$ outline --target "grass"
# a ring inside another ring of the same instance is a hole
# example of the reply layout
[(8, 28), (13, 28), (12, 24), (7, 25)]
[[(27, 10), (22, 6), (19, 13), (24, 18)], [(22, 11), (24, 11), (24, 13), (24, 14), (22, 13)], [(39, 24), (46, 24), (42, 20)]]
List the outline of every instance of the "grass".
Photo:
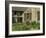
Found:
[(19, 23), (21, 24), (17, 23), (13, 23), (12, 27), (12, 31), (20, 31), (31, 30), (36, 30), (40, 29), (40, 23), (32, 22), (33, 23), (26, 22), (28, 23)]

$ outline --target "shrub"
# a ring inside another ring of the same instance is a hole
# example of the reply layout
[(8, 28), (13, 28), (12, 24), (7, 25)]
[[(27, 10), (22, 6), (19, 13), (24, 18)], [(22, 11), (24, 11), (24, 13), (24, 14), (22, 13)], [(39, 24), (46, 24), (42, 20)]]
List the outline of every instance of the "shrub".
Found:
[(35, 25), (36, 23), (36, 21), (31, 22), (32, 25)]
[(40, 23), (36, 23), (36, 21), (31, 22), (31, 24), (28, 20), (26, 23), (20, 23), (22, 24), (17, 23), (13, 23), (12, 28), (13, 31), (23, 31), (28, 30), (32, 30), (33, 27), (33, 30), (38, 29), (40, 29)]
[(36, 21), (33, 21), (31, 24), (34, 29), (40, 29), (40, 23), (36, 23)]
[(40, 23), (37, 23), (37, 28), (40, 29)]
[(30, 22), (28, 21), (25, 23), (28, 25), (30, 25)]

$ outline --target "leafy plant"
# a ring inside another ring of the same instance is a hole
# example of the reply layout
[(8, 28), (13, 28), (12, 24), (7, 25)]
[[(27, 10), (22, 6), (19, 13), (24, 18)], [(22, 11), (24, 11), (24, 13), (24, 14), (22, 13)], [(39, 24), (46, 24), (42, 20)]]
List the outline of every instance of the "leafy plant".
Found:
[(28, 25), (31, 23), (28, 21), (25, 23)]
[(31, 22), (31, 24), (28, 20), (26, 23), (19, 23), (21, 24), (17, 23), (13, 23), (12, 27), (12, 31), (20, 31), (31, 30), (33, 27), (33, 30), (40, 29), (40, 23), (36, 23), (36, 21)]
[(31, 24), (34, 29), (40, 29), (40, 23), (36, 23), (36, 21), (33, 21)]

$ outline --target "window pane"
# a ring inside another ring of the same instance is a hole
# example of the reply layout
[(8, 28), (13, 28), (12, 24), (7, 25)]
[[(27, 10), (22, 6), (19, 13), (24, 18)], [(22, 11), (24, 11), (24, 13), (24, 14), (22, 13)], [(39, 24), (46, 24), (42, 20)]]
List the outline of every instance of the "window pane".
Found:
[(31, 20), (32, 14), (30, 13), (24, 13), (24, 20), (26, 21), (27, 20)]
[(22, 17), (17, 17), (17, 21), (18, 23), (22, 23)]
[(26, 21), (26, 13), (24, 13), (24, 21)]
[(30, 13), (30, 21), (32, 17), (32, 13)]
[(37, 12), (38, 17), (37, 20), (40, 20), (40, 11)]
[(21, 16), (23, 12), (24, 11), (16, 11), (17, 16)]

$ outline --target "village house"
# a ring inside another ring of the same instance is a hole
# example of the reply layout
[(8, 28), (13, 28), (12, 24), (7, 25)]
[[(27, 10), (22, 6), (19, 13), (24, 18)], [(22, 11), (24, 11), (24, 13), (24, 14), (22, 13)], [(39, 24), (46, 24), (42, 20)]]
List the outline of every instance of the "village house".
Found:
[(33, 21), (40, 22), (40, 8), (30, 7), (12, 7), (12, 17), (13, 23), (24, 23), (28, 21), (31, 23)]

